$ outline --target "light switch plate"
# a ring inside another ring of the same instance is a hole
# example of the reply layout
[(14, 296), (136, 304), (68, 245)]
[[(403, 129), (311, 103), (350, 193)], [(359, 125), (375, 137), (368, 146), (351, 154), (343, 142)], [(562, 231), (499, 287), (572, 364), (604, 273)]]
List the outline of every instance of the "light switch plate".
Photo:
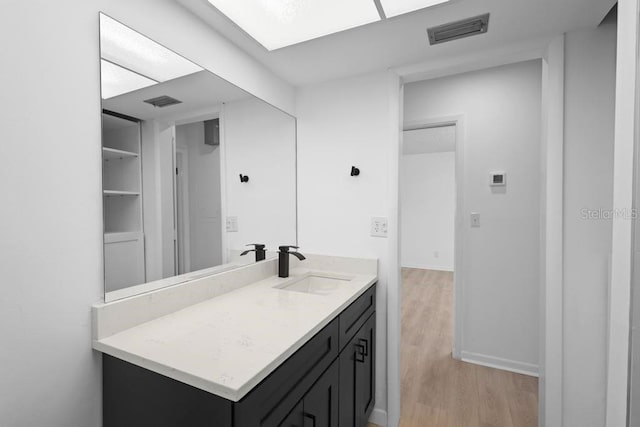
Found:
[(371, 220), (371, 236), (376, 237), (387, 237), (388, 230), (387, 217), (373, 217)]
[(226, 231), (229, 232), (238, 232), (238, 218), (235, 216), (230, 216), (226, 218)]

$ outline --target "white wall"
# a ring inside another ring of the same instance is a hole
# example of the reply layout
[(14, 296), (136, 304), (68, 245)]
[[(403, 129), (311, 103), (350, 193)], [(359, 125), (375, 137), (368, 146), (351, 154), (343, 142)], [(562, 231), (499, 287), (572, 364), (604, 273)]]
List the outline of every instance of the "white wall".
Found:
[(100, 357), (91, 350), (91, 325), (90, 306), (103, 298), (102, 221), (98, 13), (100, 9), (248, 90), (292, 110), (294, 90), (205, 25), (170, 0), (144, 0), (30, 1), (4, 0), (0, 17), (2, 103), (0, 107), (4, 143), (0, 145), (0, 156), (8, 160), (0, 171), (0, 188), (3, 198), (0, 214), (0, 268), (3, 286), (0, 295), (0, 424), (9, 427), (21, 426), (84, 427), (101, 425), (101, 390)]
[[(376, 402), (374, 414), (375, 420), (384, 420), (387, 402), (386, 349), (386, 323), (388, 240), (370, 236), (370, 217), (386, 216), (389, 211), (388, 193), (389, 137), (392, 131), (389, 122), (389, 99), (387, 74), (383, 72), (300, 88), (297, 98), (298, 114), (298, 159), (299, 235), (301, 252), (347, 256), (380, 258), (377, 307), (377, 359)], [(350, 177), (351, 165), (360, 168), (361, 174), (357, 177)]]
[(565, 57), (565, 88), (564, 239), (564, 373), (563, 416), (564, 426), (605, 426), (606, 354), (608, 283), (608, 259), (611, 249), (611, 222), (607, 220), (586, 220), (582, 218), (582, 209), (612, 209), (615, 71), (616, 51), (616, 24), (611, 22), (597, 29), (573, 32), (566, 34)]
[(154, 120), (146, 120), (141, 122), (141, 130), (143, 205), (146, 281), (154, 281), (173, 275), (173, 221), (174, 217), (173, 206), (173, 141), (174, 129)]
[(197, 122), (176, 127), (176, 145), (187, 148), (188, 158), (189, 238), (190, 250), (190, 272), (222, 264), (222, 234), (221, 199), (220, 147), (204, 145), (204, 122)]
[[(228, 257), (235, 250), (245, 250), (247, 244), (256, 243), (266, 244), (268, 250), (275, 251), (279, 245), (296, 245), (296, 127), (294, 118), (257, 99), (250, 99), (225, 104), (223, 118), (223, 138), (226, 175), (226, 206), (227, 216), (235, 216), (238, 220), (238, 232), (227, 232), (227, 241)], [(250, 176), (247, 183), (240, 182), (239, 174)]]
[(406, 267), (450, 271), (454, 269), (454, 234), (455, 212), (455, 152), (443, 152), (439, 153), (415, 154), (403, 154), (401, 165), (401, 244), (402, 267)]
[[(463, 139), (462, 204), (463, 262), (460, 272), (463, 298), (457, 309), (462, 311), (462, 334), (460, 346), (462, 358), (528, 372), (537, 373), (538, 356), (539, 223), (541, 96), (541, 60), (536, 60), (405, 85), (404, 122), (464, 115)], [(491, 171), (506, 171), (508, 186), (494, 189), (488, 185)], [(470, 228), (469, 212), (479, 212), (481, 224), (480, 228)]]
[[(605, 367), (601, 360), (606, 349), (604, 331), (606, 321), (600, 313), (606, 309), (606, 260), (608, 237), (602, 232), (603, 222), (585, 223), (576, 216), (575, 205), (591, 205), (590, 199), (596, 200), (596, 207), (611, 197), (613, 132), (613, 101), (615, 70), (615, 28), (605, 26), (598, 29), (571, 33), (567, 36), (567, 102), (565, 114), (569, 115), (566, 131), (565, 175), (564, 192), (568, 194), (565, 203), (565, 255), (577, 251), (578, 255), (565, 262), (565, 319), (563, 334), (565, 341), (563, 426), (602, 426), (604, 409), (604, 381)], [(386, 409), (386, 300), (389, 255), (385, 241), (368, 237), (369, 217), (387, 213), (387, 136), (391, 133), (387, 82), (382, 72), (300, 88), (298, 96), (300, 244), (302, 252), (335, 253), (343, 255), (376, 256), (381, 259), (378, 313), (378, 371), (377, 410)], [(362, 180), (352, 180), (346, 172), (353, 162), (363, 170)], [(502, 92), (493, 93), (494, 86), (486, 86), (486, 100), (504, 99)], [(537, 296), (524, 297), (537, 316)], [(537, 252), (529, 259), (531, 267), (539, 265)], [(539, 133), (539, 128), (524, 127), (526, 135)], [(513, 188), (513, 174), (508, 170), (509, 193)], [(534, 218), (526, 222), (534, 229), (539, 222)], [(478, 180), (485, 184), (489, 176), (483, 172)], [(509, 266), (508, 273), (518, 273), (519, 268)], [(516, 80), (508, 78), (500, 84), (513, 84)], [(536, 336), (529, 343), (535, 353)], [(590, 271), (593, 275), (581, 274), (582, 270)], [(536, 176), (537, 172), (527, 172), (527, 176)], [(437, 117), (448, 114), (442, 110)], [(535, 206), (526, 211), (536, 212)], [(534, 152), (530, 158), (538, 159)]]

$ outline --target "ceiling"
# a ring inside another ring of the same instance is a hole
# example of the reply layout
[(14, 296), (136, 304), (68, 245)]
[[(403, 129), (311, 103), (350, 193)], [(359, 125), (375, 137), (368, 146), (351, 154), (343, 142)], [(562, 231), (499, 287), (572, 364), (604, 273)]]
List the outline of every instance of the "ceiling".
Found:
[[(577, 29), (597, 26), (617, 0), (455, 0), (433, 7), (269, 52), (232, 22), (210, 5), (207, 0), (176, 0), (186, 8), (198, 16), (220, 33), (292, 85), (300, 86), (343, 77), (430, 61), (440, 61), (527, 41), (547, 38)], [(434, 46), (429, 45), (425, 28), (481, 14), (487, 12), (491, 13), (488, 33)]]
[[(201, 71), (195, 73), (103, 100), (102, 109), (113, 111), (143, 120), (153, 119), (168, 120), (174, 120), (210, 110), (225, 102), (230, 102), (250, 98), (251, 95), (221, 78), (207, 71)], [(144, 102), (145, 100), (157, 97), (167, 95), (183, 102), (180, 104), (158, 108)]]

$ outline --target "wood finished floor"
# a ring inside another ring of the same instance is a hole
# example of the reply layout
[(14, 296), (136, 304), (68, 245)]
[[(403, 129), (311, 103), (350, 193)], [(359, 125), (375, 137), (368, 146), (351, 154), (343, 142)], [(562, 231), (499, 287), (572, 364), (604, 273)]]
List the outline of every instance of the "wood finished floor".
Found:
[[(537, 378), (480, 366), (455, 360), (451, 357), (452, 305), (452, 273), (438, 271), (414, 269), (402, 269), (403, 293), (401, 355), (401, 414), (400, 427), (537, 427)], [(371, 423), (368, 427), (377, 427)]]

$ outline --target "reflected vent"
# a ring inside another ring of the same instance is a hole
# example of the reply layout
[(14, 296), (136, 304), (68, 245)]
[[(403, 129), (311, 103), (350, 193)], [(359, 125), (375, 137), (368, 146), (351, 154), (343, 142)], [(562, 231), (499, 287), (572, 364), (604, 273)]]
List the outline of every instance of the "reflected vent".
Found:
[(430, 28), (427, 30), (430, 44), (433, 45), (485, 33), (488, 31), (489, 17), (489, 13), (482, 15), (454, 22)]
[(180, 101), (174, 98), (167, 96), (159, 96), (161, 97), (151, 98), (153, 99), (144, 100), (144, 102), (152, 105), (159, 108), (165, 107), (182, 103), (182, 101)]

